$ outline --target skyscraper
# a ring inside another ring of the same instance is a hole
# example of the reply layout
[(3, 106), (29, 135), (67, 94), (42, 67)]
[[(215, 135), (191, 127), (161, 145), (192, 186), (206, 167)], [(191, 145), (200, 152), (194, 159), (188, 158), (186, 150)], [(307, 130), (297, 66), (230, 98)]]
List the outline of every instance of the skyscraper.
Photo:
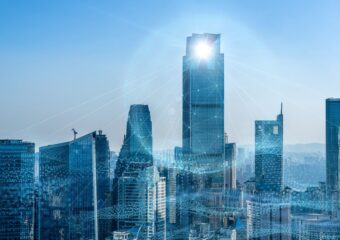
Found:
[(247, 240), (251, 239), (256, 240), (291, 240), (291, 223), (290, 204), (289, 197), (276, 192), (268, 193), (266, 192), (253, 196), (248, 200), (246, 202), (247, 226)]
[(340, 156), (339, 152), (340, 140), (340, 98), (330, 98), (326, 100), (326, 179), (327, 189), (329, 193), (336, 191), (340, 191)]
[(118, 203), (120, 216), (118, 220), (118, 229), (121, 231), (126, 231), (135, 227), (140, 227), (140, 238), (148, 240), (154, 239), (157, 240), (165, 240), (166, 236), (166, 181), (165, 177), (160, 177), (158, 170), (154, 167), (148, 167), (137, 171), (124, 173), (122, 177), (119, 178), (118, 183)]
[[(187, 176), (185, 181), (184, 192), (180, 195), (184, 197), (189, 193), (189, 201), (192, 203), (202, 204), (208, 207), (218, 207), (218, 203), (213, 203), (209, 197), (216, 199), (216, 194), (222, 194), (224, 182), (224, 173), (223, 169), (224, 163), (224, 56), (220, 51), (220, 34), (194, 34), (187, 38), (186, 56), (183, 57), (183, 124), (182, 131), (183, 137), (182, 141), (183, 146), (182, 168), (184, 171), (182, 174)], [(187, 223), (211, 222), (212, 214), (202, 214), (191, 208), (193, 206), (189, 204), (189, 207), (181, 207), (182, 216), (189, 216), (189, 221), (183, 220), (183, 227)], [(212, 194), (204, 194), (205, 191), (210, 191)], [(190, 209), (190, 215), (184, 213)]]
[(0, 140), (0, 221), (0, 239), (11, 239), (15, 240), (32, 239), (34, 230), (34, 211), (34, 155), (35, 147), (34, 143), (29, 142), (25, 142), (21, 140)]
[(69, 198), (69, 181), (70, 183), (69, 174), (69, 142), (46, 146), (39, 149), (39, 168), (40, 192), (39, 197), (40, 201), (39, 208), (40, 215), (39, 230), (40, 239), (49, 239), (53, 240), (62, 239), (69, 239), (69, 208), (68, 204)]
[(164, 240), (166, 236), (166, 181), (164, 177), (160, 177), (158, 170), (153, 165), (152, 140), (152, 123), (149, 109), (147, 105), (131, 105), (127, 123), (127, 129), (126, 133), (116, 166), (113, 190), (113, 201), (116, 206), (118, 214), (115, 224), (119, 231), (126, 231), (131, 228), (137, 227), (140, 228), (142, 239), (160, 239)]
[(69, 142), (41, 147), (40, 150), (40, 171), (41, 185), (40, 204), (41, 208), (40, 219), (40, 235), (41, 239), (88, 239), (101, 240), (110, 235), (111, 231), (110, 227), (111, 223), (110, 218), (105, 213), (106, 209), (110, 207), (109, 168), (109, 146), (106, 136), (100, 132), (93, 132)]
[(152, 125), (150, 113), (148, 105), (137, 104), (135, 105), (131, 105), (129, 110), (126, 133), (124, 137), (122, 148), (121, 148), (117, 162), (115, 172), (115, 177), (120, 177), (124, 171), (134, 171), (134, 169), (142, 169), (153, 165), (152, 132)]
[(281, 107), (281, 111), (276, 120), (259, 120), (255, 121), (255, 169), (256, 191), (272, 191), (279, 192), (283, 190), (283, 123), (282, 104)]
[(236, 144), (234, 143), (226, 143), (225, 146), (225, 160), (226, 164), (225, 175), (225, 188), (229, 190), (234, 189), (236, 189)]
[[(118, 182), (120, 177), (122, 177), (124, 172), (128, 171), (132, 171), (145, 168), (153, 165), (152, 144), (152, 125), (150, 113), (148, 105), (136, 104), (130, 106), (127, 123), (126, 132), (124, 136), (123, 143), (119, 153), (114, 174), (114, 177), (112, 185), (112, 197), (113, 205), (116, 206), (118, 205)], [(113, 221), (113, 226), (114, 230), (118, 230), (118, 222), (116, 218)]]

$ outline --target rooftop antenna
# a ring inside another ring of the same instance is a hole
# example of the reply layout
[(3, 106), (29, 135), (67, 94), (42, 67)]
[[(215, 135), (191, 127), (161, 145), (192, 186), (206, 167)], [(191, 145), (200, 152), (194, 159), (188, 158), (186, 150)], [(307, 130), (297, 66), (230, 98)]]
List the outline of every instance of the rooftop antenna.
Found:
[(280, 110), (282, 116), (283, 112), (283, 103), (281, 101), (281, 112)]
[(72, 129), (74, 137), (74, 141), (75, 140), (78, 133), (73, 127)]

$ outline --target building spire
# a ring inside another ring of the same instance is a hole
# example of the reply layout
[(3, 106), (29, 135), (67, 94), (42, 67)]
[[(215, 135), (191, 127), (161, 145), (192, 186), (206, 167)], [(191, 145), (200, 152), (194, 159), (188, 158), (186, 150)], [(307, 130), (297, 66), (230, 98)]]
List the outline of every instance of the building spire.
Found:
[(281, 102), (280, 114), (282, 115), (283, 113), (283, 103)]

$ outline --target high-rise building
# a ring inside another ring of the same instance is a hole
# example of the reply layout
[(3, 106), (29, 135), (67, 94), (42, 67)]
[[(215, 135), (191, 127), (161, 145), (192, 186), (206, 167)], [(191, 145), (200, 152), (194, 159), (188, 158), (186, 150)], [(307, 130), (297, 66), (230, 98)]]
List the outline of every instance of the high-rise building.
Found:
[[(127, 123), (126, 132), (124, 136), (122, 147), (121, 147), (116, 164), (112, 186), (112, 196), (113, 205), (117, 207), (118, 203), (118, 181), (120, 177), (122, 177), (124, 172), (129, 172), (149, 167), (153, 165), (152, 133), (152, 125), (150, 113), (148, 105), (136, 104), (130, 106)], [(117, 218), (114, 218), (113, 223), (113, 229), (118, 231), (118, 223)]]
[(234, 143), (226, 143), (225, 146), (225, 188), (228, 190), (236, 189), (236, 144)]
[(69, 239), (69, 209), (68, 205), (69, 197), (69, 184), (70, 180), (69, 165), (69, 142), (68, 142), (47, 146), (39, 148), (39, 171), (40, 187), (41, 185), (39, 196), (40, 201), (39, 208), (39, 231), (40, 239)]
[(152, 136), (152, 125), (150, 113), (148, 105), (137, 104), (135, 105), (131, 105), (128, 116), (126, 135), (124, 137), (123, 144), (120, 151), (117, 162), (115, 172), (115, 178), (122, 176), (123, 172), (128, 171), (133, 171), (136, 169), (142, 169), (153, 165), (153, 161)]
[(283, 190), (283, 123), (282, 104), (281, 107), (281, 111), (276, 120), (259, 120), (255, 121), (255, 169), (256, 191), (270, 191), (279, 192)]
[(116, 228), (120, 231), (126, 231), (134, 227), (140, 227), (140, 235), (142, 239), (160, 239), (164, 240), (166, 237), (166, 179), (160, 176), (159, 172), (153, 165), (152, 140), (152, 124), (149, 109), (147, 105), (132, 105), (130, 108), (127, 125), (127, 130), (117, 163), (114, 182), (114, 201), (118, 214), (116, 222)]
[(111, 204), (110, 190), (109, 165), (109, 158), (110, 154), (107, 137), (100, 131), (91, 133), (69, 142), (41, 147), (40, 150), (40, 177), (41, 181), (40, 204), (40, 239), (89, 239), (100, 240), (104, 239), (111, 234), (111, 216), (106, 213)]
[(150, 239), (165, 240), (166, 236), (166, 181), (165, 177), (160, 177), (157, 169), (153, 167), (149, 167), (137, 172), (130, 172), (124, 173), (122, 177), (119, 178), (118, 183), (118, 203), (120, 215), (118, 221), (118, 227), (119, 231), (126, 231), (134, 227), (141, 227), (141, 231), (140, 233), (141, 239)]
[(291, 225), (290, 202), (289, 197), (279, 194), (270, 194), (266, 193), (254, 196), (249, 200), (246, 201), (247, 227), (247, 239), (266, 240), (289, 240), (291, 235)]
[(118, 178), (122, 176), (125, 171), (132, 171), (145, 168), (153, 165), (152, 144), (152, 125), (150, 113), (148, 105), (136, 104), (130, 106), (126, 130), (126, 134), (124, 135), (123, 144), (120, 150), (116, 164), (114, 175), (113, 186), (112, 186), (114, 194), (113, 199), (115, 205), (117, 202), (117, 190)]
[[(188, 207), (181, 207), (182, 223), (182, 227), (188, 227), (187, 223), (191, 224), (205, 222), (213, 223), (214, 226), (218, 221), (213, 214), (202, 214), (196, 210), (217, 208), (221, 206), (215, 200), (220, 198), (216, 194), (222, 195), (222, 191), (224, 186), (224, 91), (224, 56), (220, 51), (220, 34), (206, 34), (194, 34), (187, 38), (186, 56), (183, 57), (183, 123), (182, 132), (183, 136), (182, 161), (181, 165), (183, 170), (182, 175), (186, 176), (183, 182), (184, 186), (181, 194), (181, 198), (185, 198), (189, 193), (189, 201), (197, 205), (203, 204), (205, 207), (198, 209), (189, 204)], [(207, 191), (211, 191), (211, 194), (206, 194)], [(185, 221), (183, 217), (189, 218)]]
[(0, 221), (0, 239), (12, 239), (14, 240), (33, 239), (34, 235), (34, 170), (34, 155), (35, 147), (34, 143), (29, 142), (25, 142), (21, 140), (0, 140)]
[(339, 152), (340, 140), (340, 98), (330, 98), (326, 100), (326, 182), (328, 193), (332, 193), (334, 191), (340, 191), (340, 150)]
[(160, 171), (160, 175), (166, 179), (166, 217), (167, 235), (167, 239), (173, 239), (173, 234), (176, 228), (176, 169), (173, 167), (162, 167)]

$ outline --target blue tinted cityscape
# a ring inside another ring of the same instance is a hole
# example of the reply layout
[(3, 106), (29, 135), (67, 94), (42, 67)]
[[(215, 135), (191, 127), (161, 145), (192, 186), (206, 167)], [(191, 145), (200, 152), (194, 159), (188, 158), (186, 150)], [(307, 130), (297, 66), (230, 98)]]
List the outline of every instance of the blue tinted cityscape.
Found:
[[(79, 118), (69, 119), (69, 123), (63, 127), (69, 136), (61, 138), (52, 124), (46, 134), (55, 138), (41, 137), (42, 141), (35, 142), (20, 129), (9, 134), (0, 127), (0, 240), (186, 240), (340, 240), (340, 87), (337, 95), (318, 99), (325, 108), (321, 114), (325, 134), (319, 143), (289, 144), (286, 139), (286, 123), (291, 125), (291, 114), (285, 104), (286, 97), (274, 103), (277, 112), (267, 110), (263, 117), (248, 121), (251, 128), (252, 142), (235, 142), (228, 126), (233, 121), (241, 123), (241, 119), (226, 117), (231, 114), (228, 105), (234, 100), (226, 97), (230, 82), (228, 60), (224, 38), (231, 38), (232, 34), (204, 31), (197, 32), (193, 31), (180, 38), (184, 47), (182, 57), (174, 60), (180, 67), (180, 73), (177, 77), (180, 91), (177, 108), (170, 107), (165, 111), (181, 113), (175, 116), (179, 123), (179, 129), (174, 129), (170, 119), (155, 117), (168, 106), (153, 107), (158, 98), (162, 104), (162, 91), (173, 91), (160, 83), (148, 85), (147, 89), (138, 86), (134, 86), (145, 98), (126, 107), (122, 97), (112, 96), (112, 105), (126, 108), (123, 113), (115, 112), (108, 124), (101, 124), (106, 115), (101, 116), (100, 107), (85, 110), (96, 116), (90, 121), (96, 128), (84, 132)], [(14, 98), (20, 97), (13, 91), (13, 99), (2, 100), (2, 104), (11, 104), (18, 107), (8, 112), (2, 111), (5, 120), (15, 112), (26, 111), (20, 104), (13, 104)], [(160, 139), (157, 131), (164, 132), (168, 130), (179, 132), (180, 136), (176, 144), (166, 137)], [(26, 128), (35, 129), (58, 116), (57, 110), (51, 109), (50, 116)], [(111, 136), (112, 126), (119, 121), (123, 122), (121, 131)], [(133, 99), (129, 87), (116, 87), (127, 98)], [(87, 88), (85, 82), (70, 92), (76, 96)], [(138, 63), (141, 71), (149, 66), (148, 58)], [(57, 102), (62, 99), (57, 91), (50, 91), (47, 95), (55, 96)], [(43, 84), (59, 85), (67, 82), (57, 81)], [(171, 147), (161, 147), (157, 141), (166, 142)], [(92, 87), (91, 94), (96, 98), (97, 90)], [(61, 111), (65, 113), (77, 111), (71, 108)], [(46, 103), (43, 92), (39, 101)], [(110, 143), (119, 141), (119, 148)], [(291, 88), (292, 95), (299, 90)], [(269, 106), (274, 99), (267, 99)], [(11, 81), (4, 77), (1, 81)], [(20, 100), (30, 102), (30, 98)], [(78, 106), (87, 104), (87, 100)], [(13, 120), (13, 126), (19, 120)], [(240, 111), (244, 111), (240, 103)]]

